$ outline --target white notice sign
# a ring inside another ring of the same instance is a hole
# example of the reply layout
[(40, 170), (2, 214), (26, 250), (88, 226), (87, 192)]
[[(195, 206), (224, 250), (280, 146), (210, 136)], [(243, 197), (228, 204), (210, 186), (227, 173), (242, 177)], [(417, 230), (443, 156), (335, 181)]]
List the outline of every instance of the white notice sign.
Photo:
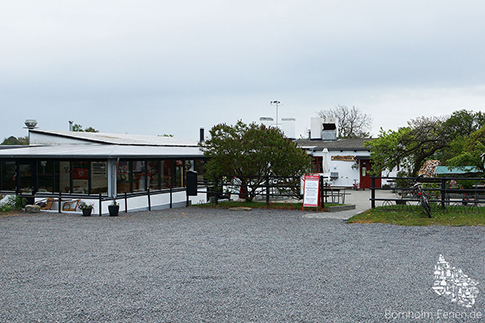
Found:
[(320, 178), (319, 176), (311, 175), (305, 175), (304, 193), (303, 200), (303, 207), (318, 207), (319, 205), (319, 188)]

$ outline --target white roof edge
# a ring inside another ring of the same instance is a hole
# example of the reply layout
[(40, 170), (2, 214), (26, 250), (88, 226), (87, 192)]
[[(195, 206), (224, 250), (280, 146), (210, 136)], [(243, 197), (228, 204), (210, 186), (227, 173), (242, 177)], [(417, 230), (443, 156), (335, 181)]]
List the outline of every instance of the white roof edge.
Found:
[(52, 158), (56, 159), (61, 158), (137, 158), (178, 158), (190, 157), (200, 158), (205, 157), (199, 147), (184, 147), (176, 146), (172, 147), (166, 146), (151, 146), (129, 145), (52, 145), (50, 146), (25, 146), (25, 148), (4, 149), (0, 150), (0, 158)]
[(36, 133), (54, 137), (70, 138), (83, 141), (90, 143), (125, 145), (154, 146), (165, 146), (194, 147), (198, 146), (198, 141), (192, 140), (173, 138), (175, 137), (168, 137), (144, 135), (126, 134), (98, 133), (87, 132), (57, 131), (34, 129), (30, 132), (35, 135)]

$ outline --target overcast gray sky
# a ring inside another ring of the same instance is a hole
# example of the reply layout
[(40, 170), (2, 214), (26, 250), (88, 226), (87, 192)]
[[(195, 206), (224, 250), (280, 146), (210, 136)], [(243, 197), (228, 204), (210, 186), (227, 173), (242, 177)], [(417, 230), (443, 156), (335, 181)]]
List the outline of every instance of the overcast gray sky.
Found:
[(318, 111), (332, 108), (338, 104), (357, 107), (374, 118), (374, 137), (380, 128), (394, 129), (419, 116), (445, 115), (460, 109), (480, 111), (485, 104), (485, 18), (485, 2), (481, 0), (399, 1), (387, 0), (361, 1), (295, 0), (291, 1), (243, 0), (146, 0), (128, 1), (0, 0), (0, 104), (2, 111), (0, 138), (26, 135), (23, 125), (25, 119), (35, 118), (42, 130), (68, 130), (68, 121), (94, 127), (102, 132), (158, 135), (169, 134), (188, 139), (198, 139), (199, 127), (209, 128), (222, 121), (233, 125), (239, 118), (246, 122), (258, 121), (260, 116), (275, 116), (275, 108), (268, 103), (272, 100), (280, 100), (279, 116), (297, 118), (297, 135), (304, 132)]

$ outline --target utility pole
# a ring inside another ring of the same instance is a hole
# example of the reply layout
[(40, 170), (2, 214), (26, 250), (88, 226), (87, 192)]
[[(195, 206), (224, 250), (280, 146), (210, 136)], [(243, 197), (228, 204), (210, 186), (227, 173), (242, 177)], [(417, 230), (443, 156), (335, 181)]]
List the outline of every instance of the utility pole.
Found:
[(277, 129), (278, 127), (278, 107), (280, 103), (280, 101), (274, 100), (275, 101), (270, 101), (271, 106), (272, 105), (275, 105), (276, 109), (276, 114), (275, 125)]

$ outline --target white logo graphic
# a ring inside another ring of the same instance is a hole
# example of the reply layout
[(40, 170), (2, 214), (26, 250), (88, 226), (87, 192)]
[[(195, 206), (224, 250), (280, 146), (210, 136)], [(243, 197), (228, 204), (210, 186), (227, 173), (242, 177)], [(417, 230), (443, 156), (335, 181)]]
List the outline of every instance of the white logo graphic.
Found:
[(449, 264), (441, 254), (437, 263), (435, 266), (434, 277), (435, 278), (433, 289), (437, 294), (443, 296), (451, 301), (468, 308), (472, 307), (479, 292), (478, 288), (476, 287), (479, 283), (464, 274), (461, 269), (457, 269)]

